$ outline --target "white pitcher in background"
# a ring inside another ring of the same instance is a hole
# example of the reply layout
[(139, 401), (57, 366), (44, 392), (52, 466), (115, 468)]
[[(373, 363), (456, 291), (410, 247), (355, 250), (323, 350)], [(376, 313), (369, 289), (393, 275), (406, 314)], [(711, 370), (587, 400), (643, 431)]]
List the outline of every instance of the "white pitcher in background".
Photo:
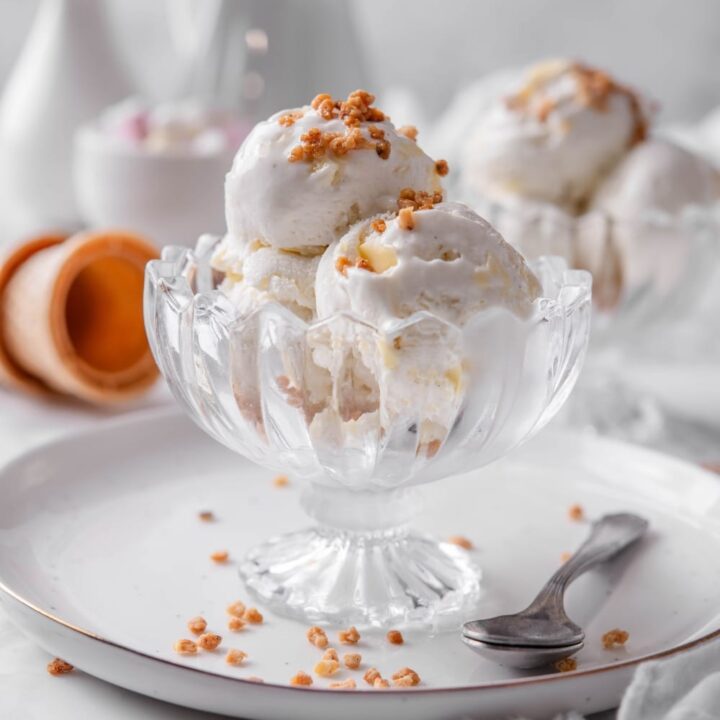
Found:
[(43, 0), (21, 54), (0, 101), (0, 204), (4, 229), (13, 234), (29, 232), (43, 228), (73, 228), (79, 221), (72, 183), (72, 139), (75, 129), (108, 105), (132, 93), (131, 84), (122, 62), (115, 53), (103, 0)]

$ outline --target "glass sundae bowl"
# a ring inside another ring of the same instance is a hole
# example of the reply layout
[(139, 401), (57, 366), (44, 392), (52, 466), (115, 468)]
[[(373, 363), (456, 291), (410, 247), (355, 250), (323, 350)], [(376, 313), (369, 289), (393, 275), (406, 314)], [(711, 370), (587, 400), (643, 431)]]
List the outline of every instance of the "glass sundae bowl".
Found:
[(624, 378), (624, 365), (643, 354), (643, 348), (657, 348), (657, 338), (671, 331), (673, 325), (689, 319), (710, 282), (720, 262), (720, 205), (688, 205), (675, 214), (649, 208), (633, 216), (618, 218), (597, 209), (575, 217), (554, 206), (531, 202), (503, 203), (485, 199), (475, 203), (475, 207), (516, 247), (529, 259), (548, 252), (564, 257), (570, 266), (589, 270), (593, 277), (593, 331), (585, 366), (572, 399), (562, 414), (571, 425), (640, 442), (656, 442), (663, 432), (663, 414), (654, 399), (636, 391)]
[(558, 410), (571, 391), (581, 367), (589, 335), (590, 275), (583, 270), (569, 270), (563, 259), (542, 256), (531, 265), (543, 288), (528, 317), (522, 318), (498, 307), (479, 312), (460, 328), (423, 311), (379, 328), (344, 312), (309, 324), (279, 304), (269, 302), (245, 316), (217, 289), (223, 277), (209, 265), (216, 241), (201, 240), (195, 250), (169, 246), (147, 269), (145, 305), (147, 331), (155, 358), (173, 393), (190, 416), (217, 441), (261, 465), (303, 480), (302, 508), (318, 523), (314, 527), (271, 538), (246, 553), (239, 570), (250, 591), (275, 611), (309, 621), (377, 626), (457, 622), (475, 605), (480, 593), (479, 572), (465, 550), (412, 531), (408, 526), (421, 505), (417, 486), (489, 464), (538, 431)]

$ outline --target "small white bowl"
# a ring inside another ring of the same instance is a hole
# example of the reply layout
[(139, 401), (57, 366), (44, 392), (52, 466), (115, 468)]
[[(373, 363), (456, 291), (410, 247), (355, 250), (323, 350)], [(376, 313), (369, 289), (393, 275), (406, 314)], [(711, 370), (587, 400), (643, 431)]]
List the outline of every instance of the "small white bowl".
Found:
[(93, 126), (85, 126), (76, 132), (74, 148), (74, 183), (79, 207), (84, 221), (90, 226), (120, 227), (143, 234), (158, 245), (175, 244), (193, 247), (199, 235), (206, 233), (223, 234), (225, 225), (224, 212), (224, 178), (232, 163), (234, 152), (231, 148), (212, 153), (179, 152), (158, 154), (123, 144), (107, 136)]

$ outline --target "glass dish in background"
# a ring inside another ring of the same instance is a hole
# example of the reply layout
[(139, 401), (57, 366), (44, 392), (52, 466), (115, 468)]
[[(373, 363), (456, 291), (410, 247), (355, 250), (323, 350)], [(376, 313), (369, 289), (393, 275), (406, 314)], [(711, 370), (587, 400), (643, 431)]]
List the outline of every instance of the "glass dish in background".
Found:
[[(463, 550), (411, 531), (407, 525), (420, 507), (415, 486), (486, 465), (534, 434), (558, 411), (572, 389), (582, 364), (589, 335), (590, 277), (585, 271), (570, 271), (560, 258), (540, 258), (532, 264), (544, 289), (529, 318), (521, 319), (500, 308), (481, 312), (460, 329), (425, 312), (378, 329), (346, 313), (308, 324), (277, 304), (269, 303), (244, 318), (217, 288), (223, 278), (209, 266), (215, 242), (202, 240), (195, 251), (174, 247), (165, 248), (162, 260), (149, 264), (146, 277), (146, 327), (155, 357), (176, 398), (201, 427), (221, 443), (264, 466), (306, 480), (301, 503), (319, 526), (277, 537), (247, 552), (240, 573), (255, 595), (278, 612), (312, 621), (378, 626), (459, 621), (479, 597), (479, 573)], [(413, 374), (403, 360), (403, 348), (413, 347)]]
[(671, 325), (688, 319), (697, 307), (720, 263), (720, 204), (708, 207), (689, 206), (676, 215), (653, 210), (634, 218), (617, 219), (597, 210), (575, 217), (553, 206), (517, 200), (505, 203), (475, 199), (474, 208), (492, 223), (506, 239), (529, 258), (548, 253), (564, 256), (571, 267), (587, 269), (593, 274), (593, 331), (586, 366), (572, 399), (563, 415), (570, 424), (640, 442), (655, 442), (663, 431), (663, 415), (656, 401), (632, 388), (623, 378), (623, 364), (643, 347), (657, 343)]

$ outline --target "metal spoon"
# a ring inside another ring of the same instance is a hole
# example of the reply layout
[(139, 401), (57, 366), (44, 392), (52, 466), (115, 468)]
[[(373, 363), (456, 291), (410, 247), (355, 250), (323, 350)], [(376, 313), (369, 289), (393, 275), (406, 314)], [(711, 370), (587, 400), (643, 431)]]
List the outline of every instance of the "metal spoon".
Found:
[(648, 528), (648, 522), (639, 516), (627, 513), (605, 515), (594, 523), (589, 537), (571, 558), (559, 568), (529, 606), (520, 613), (467, 622), (463, 627), (463, 640), (476, 652), (504, 665), (521, 668), (537, 667), (574, 654), (582, 648), (585, 636), (583, 630), (568, 618), (563, 605), (564, 593), (571, 582), (595, 565), (611, 559), (640, 538)]

